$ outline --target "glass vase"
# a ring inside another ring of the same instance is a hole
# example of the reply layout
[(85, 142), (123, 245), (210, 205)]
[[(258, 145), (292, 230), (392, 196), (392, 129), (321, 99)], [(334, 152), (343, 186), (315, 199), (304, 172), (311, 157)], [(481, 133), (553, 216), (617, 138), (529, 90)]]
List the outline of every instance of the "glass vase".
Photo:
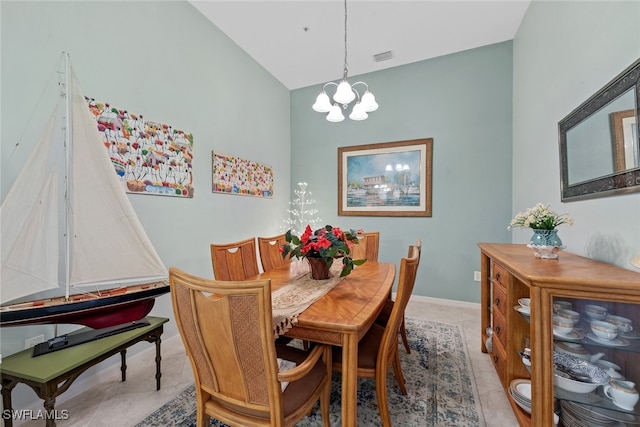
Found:
[(533, 234), (527, 246), (534, 250), (534, 255), (543, 259), (558, 259), (558, 252), (564, 248), (563, 244), (560, 238), (557, 234), (558, 230), (554, 229), (550, 230), (533, 229)]

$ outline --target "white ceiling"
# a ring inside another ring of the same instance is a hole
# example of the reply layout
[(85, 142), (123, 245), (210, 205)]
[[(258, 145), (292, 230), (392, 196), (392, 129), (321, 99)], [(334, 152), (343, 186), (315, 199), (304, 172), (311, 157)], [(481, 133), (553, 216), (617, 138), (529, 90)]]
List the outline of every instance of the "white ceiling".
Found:
[[(472, 0), (415, 0), (411, 1), (391, 0), (384, 1), (348, 0), (347, 37), (349, 77), (513, 39), (531, 0), (504, 0), (500, 1)], [(246, 0), (223, 1), (219, 0), (189, 0), (198, 10), (290, 90), (341, 79), (344, 62), (344, 2), (340, 0), (290, 0), (286, 1)], [(377, 63), (372, 56), (387, 51), (393, 51), (392, 59)]]

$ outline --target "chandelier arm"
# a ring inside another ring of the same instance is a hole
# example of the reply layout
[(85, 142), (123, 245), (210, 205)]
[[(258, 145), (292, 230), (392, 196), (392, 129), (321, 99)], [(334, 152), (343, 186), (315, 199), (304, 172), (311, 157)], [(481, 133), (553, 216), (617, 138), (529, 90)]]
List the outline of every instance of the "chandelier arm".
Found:
[(369, 90), (369, 88), (368, 84), (362, 81), (357, 81), (359, 82), (356, 82), (351, 85), (352, 87), (352, 89), (355, 85), (359, 84), (363, 84), (362, 85), (366, 86), (366, 90)]
[(357, 98), (357, 102), (359, 102), (361, 101), (361, 97), (358, 91), (354, 88), (355, 84), (351, 85), (351, 90), (356, 94)]
[(323, 91), (325, 91), (326, 87), (330, 85), (333, 85), (337, 87), (338, 85), (338, 84), (332, 81), (328, 82), (323, 86)]

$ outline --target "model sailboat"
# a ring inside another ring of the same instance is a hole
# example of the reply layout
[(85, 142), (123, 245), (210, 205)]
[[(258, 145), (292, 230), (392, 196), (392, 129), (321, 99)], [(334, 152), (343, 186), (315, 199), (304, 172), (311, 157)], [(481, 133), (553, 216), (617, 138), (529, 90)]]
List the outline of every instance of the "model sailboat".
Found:
[(146, 316), (153, 306), (156, 297), (169, 291), (166, 269), (141, 224), (115, 172), (87, 103), (69, 63), (68, 54), (63, 54), (65, 62), (64, 83), (60, 84), (62, 105), (58, 105), (56, 117), (51, 119), (0, 208), (2, 248), (0, 282), (0, 325), (7, 326), (31, 324), (69, 323), (85, 325), (94, 328), (103, 328), (138, 320)]

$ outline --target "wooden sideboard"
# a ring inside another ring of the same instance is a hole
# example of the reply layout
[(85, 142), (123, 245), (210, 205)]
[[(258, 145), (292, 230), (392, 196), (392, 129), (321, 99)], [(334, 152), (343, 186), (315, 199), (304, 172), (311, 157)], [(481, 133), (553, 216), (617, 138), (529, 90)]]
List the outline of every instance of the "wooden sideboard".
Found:
[[(636, 330), (640, 330), (640, 273), (561, 251), (558, 260), (537, 259), (527, 245), (478, 243), (481, 253), (481, 317), (482, 351), (486, 352), (487, 327), (493, 327), (492, 347), (490, 355), (520, 426), (552, 427), (555, 401), (553, 355), (554, 345), (563, 340), (553, 334), (554, 301), (562, 300), (572, 303), (575, 311), (580, 312), (584, 324), (588, 324), (584, 308), (588, 304), (597, 304), (606, 307), (609, 313), (631, 318)], [(622, 366), (624, 376), (640, 386), (640, 339), (627, 341), (631, 344), (624, 347), (603, 346), (586, 337), (578, 342), (590, 353), (604, 352), (607, 360), (612, 361)], [(519, 378), (530, 378), (532, 394), (531, 415), (520, 408), (508, 392), (511, 381)], [(519, 354), (525, 345), (526, 339), (531, 350), (531, 374), (524, 365)], [(514, 308), (518, 306), (518, 298), (530, 297), (530, 316), (524, 316)], [(610, 401), (595, 394), (599, 388), (590, 399), (605, 408), (616, 410)], [(576, 396), (576, 402), (581, 403), (582, 396)], [(634, 415), (640, 416), (637, 404)]]

